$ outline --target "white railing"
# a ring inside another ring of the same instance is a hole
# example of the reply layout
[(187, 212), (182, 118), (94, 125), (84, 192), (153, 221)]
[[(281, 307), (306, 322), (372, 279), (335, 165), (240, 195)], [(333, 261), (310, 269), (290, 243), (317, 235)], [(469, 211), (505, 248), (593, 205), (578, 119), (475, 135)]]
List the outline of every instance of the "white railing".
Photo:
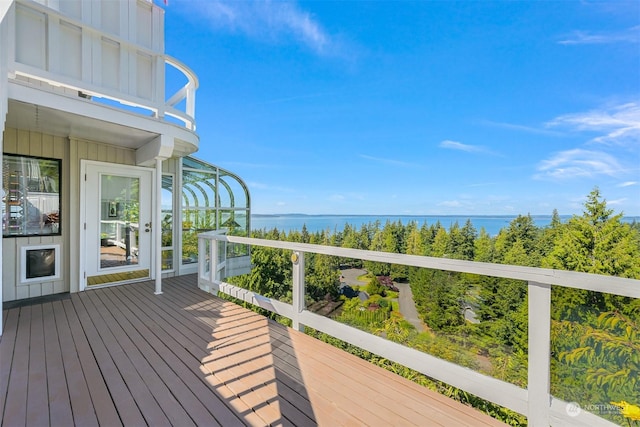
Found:
[[(188, 129), (195, 131), (195, 101), (196, 91), (199, 85), (197, 77), (193, 71), (184, 64), (176, 59), (165, 55), (164, 58), (166, 64), (171, 66), (181, 72), (187, 79), (187, 83), (167, 100), (164, 106), (164, 115), (170, 116), (182, 121)], [(184, 112), (175, 108), (175, 106), (185, 99), (185, 110)]]
[[(110, 106), (132, 107), (148, 111), (153, 117), (164, 119), (166, 115), (177, 120), (190, 130), (195, 132), (195, 97), (199, 82), (196, 75), (191, 69), (176, 59), (164, 54), (160, 48), (147, 47), (135, 41), (93, 26), (88, 23), (32, 1), (18, 0), (11, 10), (11, 30), (17, 34), (9, 40), (16, 45), (11, 46), (8, 75), (25, 81), (46, 83), (58, 91), (80, 94), (86, 99), (95, 98), (108, 100)], [(166, 94), (166, 66), (175, 67), (186, 79), (186, 83), (174, 93)], [(153, 24), (151, 30), (156, 38), (164, 35), (160, 24)], [(34, 43), (32, 38), (42, 36), (44, 42)], [(86, 2), (83, 6), (90, 7), (94, 3)]]
[[(530, 426), (566, 425), (609, 426), (615, 424), (586, 411), (572, 412), (570, 404), (550, 395), (550, 323), (551, 285), (554, 285), (640, 298), (640, 280), (557, 270), (517, 266), (341, 248), (318, 245), (228, 236), (213, 232), (199, 234), (199, 254), (198, 285), (204, 290), (215, 294), (221, 292), (292, 319), (294, 328), (302, 330), (303, 324), (429, 376), (526, 416)], [(355, 259), (521, 280), (528, 282), (528, 349), (528, 387), (525, 389), (390, 341), (305, 310), (305, 281), (304, 274), (305, 252)], [(287, 304), (226, 283), (221, 275), (224, 270), (227, 242), (291, 250), (293, 267), (293, 304)]]

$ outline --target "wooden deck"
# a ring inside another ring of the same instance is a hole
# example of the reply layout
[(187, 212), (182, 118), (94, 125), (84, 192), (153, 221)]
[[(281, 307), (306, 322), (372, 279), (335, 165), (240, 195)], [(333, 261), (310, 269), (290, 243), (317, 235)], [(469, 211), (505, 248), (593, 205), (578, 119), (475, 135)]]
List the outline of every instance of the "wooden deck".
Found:
[(3, 310), (5, 330), (0, 340), (0, 426), (19, 426), (121, 425), (228, 426), (244, 425), (347, 426), (377, 425), (464, 426), (503, 425), (490, 417), (328, 345), (233, 304), (214, 297), (197, 289), (194, 276), (163, 280), (163, 295), (153, 295), (154, 283), (147, 282), (86, 291), (63, 299)]

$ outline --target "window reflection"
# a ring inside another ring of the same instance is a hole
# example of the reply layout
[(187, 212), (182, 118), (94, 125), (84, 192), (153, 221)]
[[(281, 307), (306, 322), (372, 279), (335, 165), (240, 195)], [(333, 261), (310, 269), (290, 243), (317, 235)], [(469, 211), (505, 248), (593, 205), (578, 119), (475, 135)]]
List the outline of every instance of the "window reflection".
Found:
[(60, 234), (60, 178), (61, 160), (3, 154), (2, 218), (3, 237), (19, 236), (42, 235), (55, 235)]

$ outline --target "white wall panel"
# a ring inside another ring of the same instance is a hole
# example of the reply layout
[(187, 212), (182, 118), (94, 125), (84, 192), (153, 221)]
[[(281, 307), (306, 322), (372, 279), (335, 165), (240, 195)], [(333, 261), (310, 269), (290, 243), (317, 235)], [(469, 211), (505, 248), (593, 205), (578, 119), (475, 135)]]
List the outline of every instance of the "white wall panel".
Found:
[(102, 38), (102, 47), (101, 52), (102, 60), (102, 85), (105, 87), (118, 90), (120, 89), (121, 73), (120, 48), (120, 44), (112, 40), (106, 38)]
[(46, 44), (47, 40), (46, 27), (46, 18), (45, 14), (17, 5), (16, 10), (16, 50), (15, 48), (16, 61), (28, 65), (42, 69), (46, 69)]
[(136, 89), (137, 87), (136, 96), (146, 99), (152, 99), (152, 92), (153, 74), (152, 59), (149, 55), (138, 53), (137, 58), (137, 72)]
[(58, 52), (60, 56), (60, 74), (77, 79), (82, 79), (82, 60), (84, 56), (82, 50), (82, 28), (63, 21), (60, 21), (60, 44)]
[(152, 33), (153, 29), (152, 22), (152, 7), (148, 4), (141, 2), (137, 2), (136, 15), (136, 42), (145, 47), (151, 49), (152, 47)]
[(82, 9), (83, 5), (87, 4), (87, 5), (91, 2), (73, 1), (69, 1), (61, 0), (59, 3), (59, 9), (63, 14), (75, 18), (73, 19), (82, 20)]
[(109, 33), (116, 35), (120, 35), (121, 32), (120, 27), (121, 20), (120, 9), (120, 2), (112, 1), (101, 1), (101, 20), (100, 25), (101, 29)]

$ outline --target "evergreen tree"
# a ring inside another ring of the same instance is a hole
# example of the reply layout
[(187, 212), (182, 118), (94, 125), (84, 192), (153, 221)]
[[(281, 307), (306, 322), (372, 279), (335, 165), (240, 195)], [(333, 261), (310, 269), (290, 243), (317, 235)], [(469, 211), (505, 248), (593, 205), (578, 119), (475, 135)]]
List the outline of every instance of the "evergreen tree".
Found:
[(426, 248), (423, 240), (422, 235), (419, 230), (415, 227), (413, 227), (410, 232), (407, 238), (407, 242), (406, 253), (412, 255), (424, 255), (426, 251)]
[(474, 242), (474, 260), (481, 262), (491, 262), (493, 259), (494, 245), (493, 241), (483, 226), (480, 231), (478, 238)]
[(306, 226), (306, 224), (303, 224), (301, 232), (301, 242), (304, 243), (309, 243), (310, 239), (310, 235)]
[[(628, 224), (621, 221), (623, 213), (613, 215), (613, 210), (607, 208), (606, 200), (602, 199), (597, 186), (589, 194), (585, 203), (585, 209), (582, 216), (574, 216), (561, 228), (554, 248), (544, 259), (542, 265), (551, 268), (640, 279), (640, 234)], [(628, 299), (590, 291), (566, 288), (559, 288), (553, 292), (554, 299), (553, 306), (554, 319), (567, 318), (573, 319), (582, 318), (588, 310), (595, 313), (612, 310), (624, 310)]]
[(436, 233), (431, 246), (431, 251), (430, 255), (434, 257), (447, 257), (450, 255), (446, 252), (449, 246), (449, 236), (447, 232), (444, 228), (439, 228)]
[(475, 241), (477, 236), (477, 232), (470, 219), (467, 219), (466, 223), (461, 230), (460, 246), (456, 252), (461, 255), (461, 258), (465, 260), (474, 260), (475, 256)]
[[(364, 261), (363, 265), (368, 272), (377, 276), (389, 276), (391, 269), (390, 264), (386, 263), (377, 262), (371, 261)], [(378, 230), (374, 235), (371, 241), (370, 245), (369, 250), (380, 252), (384, 252), (385, 244), (385, 238), (382, 230)]]
[(437, 331), (447, 331), (464, 324), (463, 307), (465, 287), (460, 283), (459, 276), (455, 273), (437, 270), (417, 269), (411, 269), (410, 283), (415, 302), (420, 315), (428, 326)]
[(538, 245), (538, 251), (542, 259), (548, 256), (554, 249), (563, 225), (557, 210), (554, 208), (550, 224), (542, 230)]

